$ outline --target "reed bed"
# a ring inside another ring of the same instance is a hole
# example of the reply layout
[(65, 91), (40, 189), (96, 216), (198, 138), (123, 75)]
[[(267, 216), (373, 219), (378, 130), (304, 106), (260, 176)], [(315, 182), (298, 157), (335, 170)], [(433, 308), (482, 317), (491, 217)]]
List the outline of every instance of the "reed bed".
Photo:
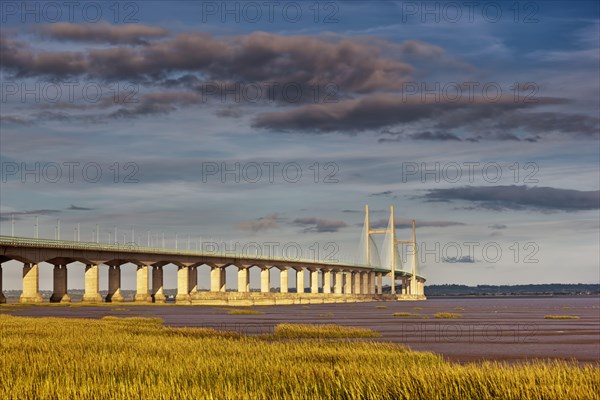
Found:
[(596, 399), (600, 390), (600, 368), (596, 365), (579, 365), (574, 362), (557, 361), (510, 364), (491, 362), (460, 364), (451, 363), (434, 354), (411, 351), (404, 346), (387, 343), (341, 339), (331, 340), (294, 340), (290, 332), (334, 329), (322, 324), (316, 327), (280, 325), (276, 329), (286, 340), (271, 340), (202, 328), (165, 328), (160, 319), (106, 317), (100, 320), (52, 318), (28, 318), (0, 315), (0, 399), (173, 399), (186, 398), (209, 399), (404, 399), (419, 400), (442, 399), (505, 399), (509, 400), (566, 399), (573, 400)]
[(581, 318), (579, 316), (569, 315), (547, 315), (543, 317), (546, 319), (577, 319)]
[(442, 319), (453, 319), (460, 318), (463, 316), (462, 315), (457, 313), (443, 312), (439, 312), (434, 315), (435, 318)]
[(380, 333), (370, 329), (349, 327), (331, 324), (302, 324), (284, 323), (276, 326), (274, 332), (274, 338), (297, 339), (316, 339), (347, 338), (368, 338), (381, 337)]
[(423, 317), (423, 315), (414, 313), (404, 312), (398, 312), (391, 314), (395, 317), (415, 318), (419, 318)]
[(228, 313), (226, 314), (233, 315), (260, 315), (265, 314), (264, 312), (255, 310), (247, 309), (235, 309), (228, 311)]

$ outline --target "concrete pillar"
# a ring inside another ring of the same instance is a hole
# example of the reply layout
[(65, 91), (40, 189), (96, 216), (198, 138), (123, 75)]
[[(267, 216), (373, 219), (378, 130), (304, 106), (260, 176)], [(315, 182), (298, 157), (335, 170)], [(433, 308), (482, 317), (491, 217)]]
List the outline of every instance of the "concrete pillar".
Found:
[(414, 295), (415, 294), (417, 293), (417, 281), (415, 276), (413, 274), (410, 278), (410, 294)]
[(4, 294), (3, 295), (2, 280), (2, 276), (3, 270), (2, 272), (2, 267), (0, 264), (0, 304), (6, 303), (6, 298)]
[(108, 293), (106, 297), (106, 302), (123, 302), (124, 300), (120, 290), (121, 282), (121, 272), (120, 265), (110, 265), (108, 270), (109, 274), (108, 279), (109, 277), (108, 288)]
[(373, 295), (374, 294), (376, 293), (376, 277), (375, 272), (369, 272), (369, 294)]
[(352, 273), (348, 271), (344, 271), (346, 272), (342, 272), (343, 288), (343, 293), (346, 294), (350, 294), (352, 293), (351, 286), (351, 281)]
[(304, 293), (304, 268), (300, 268), (300, 270), (297, 270), (296, 281), (297, 294), (298, 293)]
[(22, 294), (19, 300), (20, 303), (41, 303), (43, 300), (39, 291), (39, 268), (37, 264), (33, 264), (25, 263), (23, 267), (23, 278), (22, 283), (23, 287)]
[(319, 270), (317, 269), (308, 270), (310, 271), (310, 292), (314, 294), (315, 293), (319, 293), (319, 287), (318, 280)]
[(85, 266), (84, 281), (84, 294), (82, 300), (84, 302), (102, 302), (102, 298), (99, 292), (99, 269), (98, 265), (94, 264), (90, 264)]
[(220, 268), (220, 281), (219, 279), (220, 284), (219, 291), (222, 292), (226, 292), (226, 271), (225, 267), (221, 267), (223, 268)]
[(344, 275), (343, 271), (333, 271), (334, 277), (334, 293), (337, 294), (342, 294), (343, 292), (343, 279)]
[(402, 278), (402, 294), (404, 295), (408, 294), (408, 282), (406, 278)]
[(66, 265), (55, 265), (53, 272), (53, 293), (50, 298), (50, 302), (56, 303), (61, 302), (70, 302), (71, 300), (67, 292), (67, 269)]
[(177, 275), (177, 288), (176, 303), (190, 303), (189, 288), (189, 268), (184, 266), (178, 266)]
[(137, 302), (152, 302), (152, 299), (149, 292), (149, 283), (148, 265), (141, 265), (137, 266), (136, 277), (136, 292), (134, 300)]
[(361, 283), (360, 279), (361, 275), (360, 272), (352, 272), (353, 280), (353, 293), (355, 294), (359, 294), (361, 293), (361, 289), (360, 285)]
[(152, 273), (152, 298), (153, 302), (158, 303), (166, 303), (166, 297), (164, 293), (163, 282), (163, 266), (153, 266)]
[(368, 294), (369, 292), (368, 272), (364, 272), (364, 271), (360, 273), (361, 275), (361, 293), (364, 294)]
[(188, 284), (189, 290), (190, 295), (194, 294), (198, 292), (198, 271), (196, 266), (191, 266), (190, 268), (189, 266), (188, 276), (188, 280), (189, 280)]
[(332, 279), (332, 271), (330, 270), (326, 270), (324, 271), (323, 272), (323, 293), (325, 294), (329, 294), (331, 293)]
[(383, 274), (380, 272), (378, 272), (376, 276), (377, 281), (376, 285), (377, 289), (377, 294), (381, 295), (383, 292)]
[(280, 293), (288, 293), (288, 269), (289, 268), (285, 267), (280, 270)]
[(213, 292), (217, 292), (221, 291), (221, 286), (222, 286), (221, 282), (222, 278), (221, 268), (219, 267), (211, 267), (210, 280), (210, 291)]
[(260, 276), (261, 280), (261, 282), (260, 289), (262, 293), (266, 293), (270, 292), (270, 273), (269, 268), (264, 267), (266, 268), (261, 268)]
[(249, 287), (249, 269), (246, 267), (238, 267), (238, 292), (249, 292), (250, 288)]

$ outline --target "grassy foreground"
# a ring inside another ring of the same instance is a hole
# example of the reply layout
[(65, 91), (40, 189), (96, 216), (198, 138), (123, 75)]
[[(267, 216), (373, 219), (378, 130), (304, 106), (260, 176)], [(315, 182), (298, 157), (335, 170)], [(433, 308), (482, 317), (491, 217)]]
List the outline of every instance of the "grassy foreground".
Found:
[[(384, 343), (339, 339), (289, 339), (304, 336), (294, 333), (294, 326), (285, 325), (272, 335), (253, 337), (203, 328), (163, 328), (161, 319), (125, 318), (110, 317), (100, 320), (45, 318), (26, 318), (0, 315), (0, 399), (188, 399), (314, 399), (325, 398), (348, 399), (571, 399), (596, 399), (600, 389), (600, 367), (562, 362), (533, 363), (512, 365), (492, 362), (460, 365), (448, 362), (436, 355), (411, 351), (402, 346)], [(342, 330), (329, 327), (324, 328), (337, 338)], [(297, 331), (308, 332), (314, 338), (314, 329), (301, 326)]]

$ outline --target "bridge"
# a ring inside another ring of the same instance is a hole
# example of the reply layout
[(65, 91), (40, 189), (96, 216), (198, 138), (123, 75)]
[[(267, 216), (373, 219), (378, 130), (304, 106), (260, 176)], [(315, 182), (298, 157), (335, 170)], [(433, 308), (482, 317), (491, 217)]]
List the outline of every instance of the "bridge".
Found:
[[(5, 236), (0, 236), (0, 302), (7, 302), (2, 290), (2, 263), (13, 260), (23, 263), (21, 303), (43, 303), (39, 288), (39, 263), (45, 262), (53, 265), (53, 292), (49, 302), (71, 302), (67, 287), (67, 265), (76, 262), (84, 264), (84, 293), (82, 301), (92, 303), (125, 301), (121, 291), (121, 265), (128, 263), (136, 265), (136, 291), (134, 302), (166, 303), (163, 282), (163, 266), (173, 263), (177, 268), (177, 287), (176, 304), (231, 305), (304, 304), (388, 300), (411, 300), (424, 299), (424, 277), (418, 273), (418, 263), (415, 220), (412, 224), (412, 238), (408, 240), (396, 240), (394, 206), (390, 206), (390, 217), (387, 229), (370, 229), (369, 208), (365, 205), (365, 219), (360, 248), (361, 263), (243, 254), (225, 254), (220, 252), (162, 248), (127, 244), (113, 244)], [(210, 291), (198, 291), (198, 268), (205, 265), (210, 268)], [(410, 271), (404, 270), (398, 248), (402, 244), (412, 245), (412, 267)], [(237, 266), (237, 291), (226, 291), (225, 267)], [(103, 299), (99, 290), (99, 268), (102, 264), (108, 266), (108, 293)], [(251, 266), (260, 268), (260, 292), (250, 292), (250, 270)], [(274, 267), (280, 271), (279, 292), (271, 292), (270, 271)], [(379, 234), (385, 235), (382, 260), (373, 237)], [(389, 294), (383, 292), (383, 276), (393, 279)], [(289, 289), (290, 270), (295, 270), (295, 291)], [(310, 275), (308, 292), (304, 284), (306, 274)]]

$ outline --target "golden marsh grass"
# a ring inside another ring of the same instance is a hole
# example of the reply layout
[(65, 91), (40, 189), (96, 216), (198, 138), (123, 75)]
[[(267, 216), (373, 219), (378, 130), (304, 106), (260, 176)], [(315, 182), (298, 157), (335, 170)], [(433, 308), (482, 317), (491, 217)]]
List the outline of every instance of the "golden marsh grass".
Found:
[(561, 361), (508, 364), (496, 362), (457, 364), (448, 362), (438, 355), (411, 351), (403, 346), (389, 343), (349, 340), (296, 340), (288, 338), (320, 331), (338, 332), (342, 327), (280, 324), (271, 339), (203, 328), (181, 328), (163, 327), (161, 319), (106, 317), (100, 320), (65, 318), (26, 318), (0, 314), (0, 399), (180, 399), (184, 398), (213, 399), (401, 399), (423, 400), (436, 399), (494, 399), (521, 400), (554, 399), (585, 400), (597, 398), (600, 387), (600, 368), (596, 365), (583, 365)]
[(407, 312), (398, 312), (391, 314), (395, 317), (399, 317), (414, 318), (419, 318), (423, 316), (420, 314), (411, 313)]
[(581, 318), (579, 316), (569, 315), (547, 315), (543, 317), (546, 319), (577, 319)]
[(453, 319), (460, 318), (463, 316), (462, 315), (457, 313), (443, 312), (439, 312), (434, 315), (435, 318), (442, 319)]
[(235, 309), (228, 311), (227, 315), (228, 314), (231, 315), (261, 315), (266, 313), (259, 311), (249, 309)]

